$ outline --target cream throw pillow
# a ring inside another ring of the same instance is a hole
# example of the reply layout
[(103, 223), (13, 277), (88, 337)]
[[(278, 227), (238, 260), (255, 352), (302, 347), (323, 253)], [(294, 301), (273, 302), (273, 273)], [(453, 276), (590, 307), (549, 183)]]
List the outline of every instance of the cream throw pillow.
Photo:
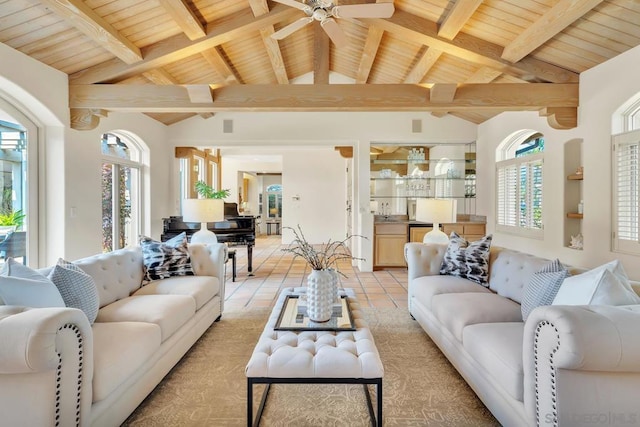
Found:
[(626, 274), (620, 261), (616, 260), (575, 276), (567, 277), (563, 282), (554, 300), (552, 305), (621, 305), (640, 304), (640, 298), (633, 290)]

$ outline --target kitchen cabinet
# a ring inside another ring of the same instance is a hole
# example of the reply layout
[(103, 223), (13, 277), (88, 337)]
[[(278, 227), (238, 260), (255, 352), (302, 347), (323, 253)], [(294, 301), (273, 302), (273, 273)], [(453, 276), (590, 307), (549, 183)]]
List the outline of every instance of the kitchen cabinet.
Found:
[(408, 225), (405, 221), (401, 223), (378, 223), (374, 225), (374, 269), (388, 267), (406, 267), (406, 263), (404, 257), (404, 246), (407, 241), (407, 229)]

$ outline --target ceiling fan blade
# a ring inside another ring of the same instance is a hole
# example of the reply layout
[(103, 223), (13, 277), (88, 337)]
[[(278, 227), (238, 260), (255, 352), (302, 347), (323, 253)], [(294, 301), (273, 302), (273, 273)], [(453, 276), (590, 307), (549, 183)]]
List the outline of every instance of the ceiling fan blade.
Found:
[(367, 4), (362, 4), (350, 5), (336, 6), (331, 9), (331, 14), (336, 17), (341, 18), (388, 18), (392, 16), (395, 9), (393, 3), (371, 3)]
[(271, 37), (277, 40), (283, 39), (298, 30), (312, 22), (315, 19), (311, 17), (304, 17), (299, 19), (277, 31), (272, 34)]
[(331, 18), (327, 18), (321, 22), (321, 26), (334, 44), (339, 48), (347, 45), (348, 41), (345, 34), (335, 20)]
[(295, 8), (305, 11), (308, 7), (306, 4), (293, 0), (274, 0), (275, 2), (279, 3)]

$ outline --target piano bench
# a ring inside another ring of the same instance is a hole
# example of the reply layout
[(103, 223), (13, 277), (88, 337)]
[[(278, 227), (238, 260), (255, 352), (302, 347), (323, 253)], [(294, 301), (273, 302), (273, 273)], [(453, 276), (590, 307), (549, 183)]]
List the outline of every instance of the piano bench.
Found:
[(236, 276), (236, 250), (234, 249), (229, 249), (228, 252), (228, 258), (231, 259), (232, 263), (232, 281), (235, 282)]

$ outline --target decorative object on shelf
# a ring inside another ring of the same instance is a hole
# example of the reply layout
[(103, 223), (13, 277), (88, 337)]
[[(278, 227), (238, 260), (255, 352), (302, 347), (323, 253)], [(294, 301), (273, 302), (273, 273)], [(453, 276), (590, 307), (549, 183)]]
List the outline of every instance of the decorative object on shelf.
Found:
[(417, 199), (416, 208), (416, 221), (424, 222), (433, 224), (433, 230), (424, 235), (423, 243), (434, 243), (449, 244), (449, 237), (439, 229), (441, 223), (452, 223), (456, 222), (457, 216), (457, 201), (450, 199), (437, 199), (425, 198), (423, 199)]
[(308, 316), (313, 322), (325, 322), (330, 320), (334, 304), (338, 298), (338, 274), (342, 274), (338, 268), (338, 262), (342, 260), (362, 260), (362, 258), (353, 257), (347, 245), (348, 241), (354, 237), (364, 237), (357, 235), (351, 235), (341, 241), (334, 241), (330, 239), (325, 243), (317, 245), (309, 244), (299, 224), (297, 229), (290, 227), (283, 227), (293, 231), (294, 238), (290, 245), (281, 251), (291, 253), (296, 257), (302, 257), (312, 270), (307, 279), (307, 294), (306, 292)]
[(580, 200), (579, 205), (578, 203), (577, 211), (579, 214), (583, 214), (583, 200)]
[(573, 249), (583, 250), (583, 237), (581, 233), (580, 233), (575, 236), (571, 236), (571, 242), (569, 247)]
[(577, 168), (575, 172), (575, 175), (583, 175), (583, 166), (581, 166)]

